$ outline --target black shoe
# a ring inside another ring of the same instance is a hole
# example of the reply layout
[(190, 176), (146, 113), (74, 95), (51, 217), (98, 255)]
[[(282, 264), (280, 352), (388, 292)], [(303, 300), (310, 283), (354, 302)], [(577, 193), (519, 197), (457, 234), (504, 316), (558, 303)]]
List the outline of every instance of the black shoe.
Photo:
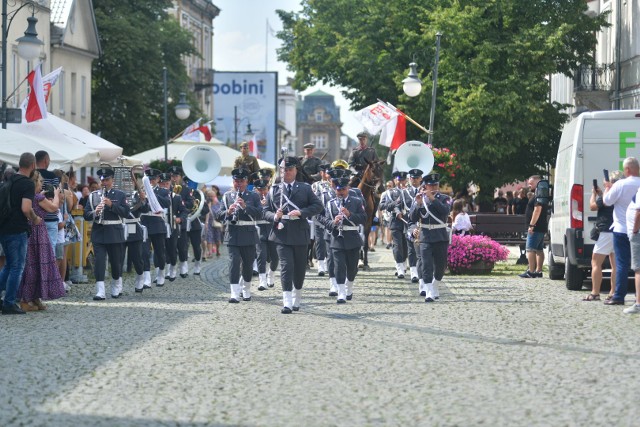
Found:
[(434, 302), (436, 301), (432, 298), (430, 297), (426, 297), (428, 298), (425, 298), (425, 302), (429, 303), (430, 302)]
[(20, 314), (26, 314), (26, 312), (25, 311), (21, 309), (19, 305), (14, 303), (15, 304), (9, 305), (3, 305), (2, 309), (2, 313), (3, 315)]
[(417, 277), (412, 277), (411, 282), (413, 283), (417, 283), (419, 282), (419, 278)]
[(297, 312), (298, 311), (300, 310), (300, 307), (293, 306), (292, 309), (292, 310)]
[(243, 297), (242, 300), (245, 301), (251, 301), (252, 298), (250, 297)]
[(153, 288), (149, 285), (143, 285), (143, 289), (151, 289)]
[(164, 283), (160, 284), (161, 283), (156, 283), (156, 286), (159, 287), (163, 287), (164, 285)]
[(269, 284), (267, 286), (270, 288), (272, 288), (276, 285), (274, 284)]
[(329, 296), (331, 297), (335, 297), (339, 294), (336, 292), (329, 292)]
[(352, 300), (353, 296), (353, 294), (349, 295), (347, 295), (346, 298), (348, 300)]
[(397, 271), (393, 274), (397, 277), (398, 276), (398, 272)]
[(325, 273), (324, 271), (320, 271), (319, 273), (318, 271), (318, 276), (323, 277), (324, 277)]
[(337, 304), (345, 304), (346, 302), (346, 300), (342, 299), (338, 299), (337, 302)]
[(420, 294), (420, 296), (425, 297), (426, 295), (426, 291), (421, 291)]
[(625, 304), (624, 300), (619, 300), (612, 299), (608, 300), (605, 300), (604, 303), (606, 305), (625, 305)]
[(252, 276), (257, 276), (260, 274), (258, 273), (260, 272), (253, 270), (252, 274), (254, 275)]
[(532, 273), (528, 270), (523, 273), (518, 275), (518, 277), (523, 278), (535, 278), (537, 277), (535, 272), (533, 273)]
[(184, 274), (180, 274), (180, 277), (184, 279), (188, 277), (188, 274), (186, 273)]
[(101, 301), (105, 300), (105, 297), (102, 297), (97, 295), (93, 297), (93, 300), (96, 301)]
[(258, 287), (258, 291), (265, 291), (267, 288), (261, 285), (261, 286)]
[(392, 244), (391, 246), (391, 244), (387, 244), (386, 247), (386, 249), (391, 249)]
[(282, 314), (290, 314), (292, 313), (292, 309), (288, 307), (283, 307), (281, 311)]
[(169, 281), (172, 282), (176, 280), (176, 278), (175, 277), (171, 278), (170, 276)]
[(241, 302), (239, 300), (234, 298), (231, 298), (227, 301), (230, 303), (237, 303)]
[(167, 280), (171, 278), (169, 277), (171, 276), (167, 275), (165, 276), (165, 280)]
[(200, 276), (200, 272), (196, 273), (194, 271), (193, 275), (196, 276)]
[(405, 278), (404, 274), (399, 274), (397, 275), (398, 279), (403, 279)]
[(144, 287), (139, 289), (137, 288), (134, 289), (136, 293), (142, 293), (144, 289)]
[(117, 295), (111, 295), (111, 298), (116, 299), (120, 298), (120, 297), (122, 294), (121, 293)]

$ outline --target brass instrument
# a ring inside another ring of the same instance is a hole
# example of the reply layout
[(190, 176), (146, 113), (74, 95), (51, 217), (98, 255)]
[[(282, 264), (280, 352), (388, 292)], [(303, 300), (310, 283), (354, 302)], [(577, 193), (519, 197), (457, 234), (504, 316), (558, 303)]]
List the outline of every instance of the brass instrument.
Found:
[(191, 231), (191, 224), (194, 220), (198, 219), (203, 208), (206, 202), (204, 194), (201, 190), (198, 189), (196, 190), (199, 195), (199, 199), (194, 197), (194, 203), (190, 213), (187, 218), (187, 231)]
[(182, 185), (178, 184), (174, 184), (176, 185), (172, 185), (172, 192), (177, 195), (181, 195), (182, 189)]

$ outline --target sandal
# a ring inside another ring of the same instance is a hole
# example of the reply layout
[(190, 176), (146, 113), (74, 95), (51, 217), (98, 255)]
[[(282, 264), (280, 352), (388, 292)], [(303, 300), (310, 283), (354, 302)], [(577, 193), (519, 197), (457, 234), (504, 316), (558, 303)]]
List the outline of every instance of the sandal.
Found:
[(582, 302), (583, 301), (600, 301), (600, 295), (598, 294), (595, 295), (590, 293), (587, 297), (583, 298)]
[(613, 294), (609, 294), (606, 298), (606, 301), (608, 301), (612, 300), (614, 296)]

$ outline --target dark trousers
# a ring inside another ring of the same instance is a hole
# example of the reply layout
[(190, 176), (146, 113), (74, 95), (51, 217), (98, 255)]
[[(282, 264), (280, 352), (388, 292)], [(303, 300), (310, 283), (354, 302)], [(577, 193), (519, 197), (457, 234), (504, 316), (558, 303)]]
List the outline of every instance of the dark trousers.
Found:
[(174, 266), (177, 264), (178, 255), (177, 252), (178, 243), (179, 235), (177, 231), (172, 233), (171, 237), (165, 239), (165, 248), (166, 254), (167, 264)]
[(315, 255), (317, 260), (320, 261), (325, 259), (327, 255), (327, 247), (325, 239), (323, 238), (324, 234), (324, 228), (317, 225), (315, 225)]
[(255, 245), (251, 245), (247, 246), (228, 246), (230, 261), (230, 284), (238, 284), (241, 274), (244, 282), (250, 282), (253, 275), (252, 265), (256, 254), (256, 249)]
[(392, 250), (394, 258), (396, 263), (404, 263), (407, 258), (407, 239), (404, 228), (397, 230), (391, 230), (393, 245)]
[(617, 272), (616, 275), (615, 291), (613, 299), (617, 301), (623, 301), (628, 291), (628, 274), (631, 264), (631, 252), (629, 239), (626, 233), (613, 232), (613, 243), (615, 255), (616, 267)]
[(127, 255), (127, 264), (132, 263), (135, 270), (138, 275), (143, 274), (144, 268), (144, 263), (142, 255), (142, 243), (144, 243), (141, 240), (137, 241), (125, 242), (125, 248), (122, 255), (122, 265), (124, 266), (125, 259), (125, 249)]
[[(329, 250), (326, 253), (327, 267), (330, 279), (335, 277), (333, 251)], [(325, 240), (326, 249), (327, 248), (329, 248), (330, 244), (330, 240)]]
[(202, 256), (201, 239), (201, 230), (192, 230), (186, 233), (186, 230), (182, 230), (180, 235), (178, 239), (177, 245), (178, 257), (179, 261), (183, 262), (188, 260), (188, 256), (189, 244), (191, 244), (196, 261), (200, 261)]
[(417, 264), (418, 259), (417, 261), (418, 256), (417, 255), (417, 251), (416, 247), (413, 242), (407, 239), (407, 255), (409, 262), (409, 266), (414, 268)]
[(165, 254), (165, 234), (153, 234), (148, 236), (148, 240), (142, 244), (142, 248), (144, 268), (144, 271), (150, 271), (150, 260), (151, 246), (153, 246), (153, 260), (154, 266), (162, 270), (165, 268), (166, 259)]
[(93, 246), (95, 257), (95, 262), (94, 275), (97, 282), (102, 282), (105, 280), (106, 268), (106, 259), (108, 254), (111, 271), (111, 276), (113, 280), (120, 278), (122, 275), (123, 243), (116, 243), (106, 244), (93, 242)]
[(441, 241), (443, 242), (420, 243), (420, 249), (422, 265), (421, 276), (425, 283), (432, 283), (433, 280), (442, 280), (447, 264), (447, 259), (448, 241)]
[(344, 284), (345, 280), (354, 281), (358, 270), (358, 264), (360, 247), (348, 250), (340, 249), (331, 249), (333, 256), (336, 282), (339, 284)]
[(178, 258), (180, 262), (188, 261), (189, 234), (185, 231), (187, 230), (182, 230), (177, 242), (177, 248)]
[(280, 261), (281, 279), (281, 283), (283, 291), (292, 291), (293, 286), (297, 289), (302, 289), (303, 286), (307, 263), (307, 245), (298, 245), (294, 246), (277, 244), (277, 251)]
[(275, 243), (267, 241), (260, 241), (260, 243), (256, 245), (257, 251), (257, 255), (258, 271), (260, 275), (266, 273), (266, 267), (268, 263), (271, 271), (276, 271), (279, 263), (279, 259)]

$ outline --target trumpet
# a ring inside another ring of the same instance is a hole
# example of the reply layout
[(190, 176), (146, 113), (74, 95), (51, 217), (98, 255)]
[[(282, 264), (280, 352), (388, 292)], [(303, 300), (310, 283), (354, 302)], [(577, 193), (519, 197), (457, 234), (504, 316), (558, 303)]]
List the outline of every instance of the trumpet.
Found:
[(176, 195), (180, 195), (182, 191), (182, 185), (178, 184), (176, 184), (172, 186), (172, 192)]

